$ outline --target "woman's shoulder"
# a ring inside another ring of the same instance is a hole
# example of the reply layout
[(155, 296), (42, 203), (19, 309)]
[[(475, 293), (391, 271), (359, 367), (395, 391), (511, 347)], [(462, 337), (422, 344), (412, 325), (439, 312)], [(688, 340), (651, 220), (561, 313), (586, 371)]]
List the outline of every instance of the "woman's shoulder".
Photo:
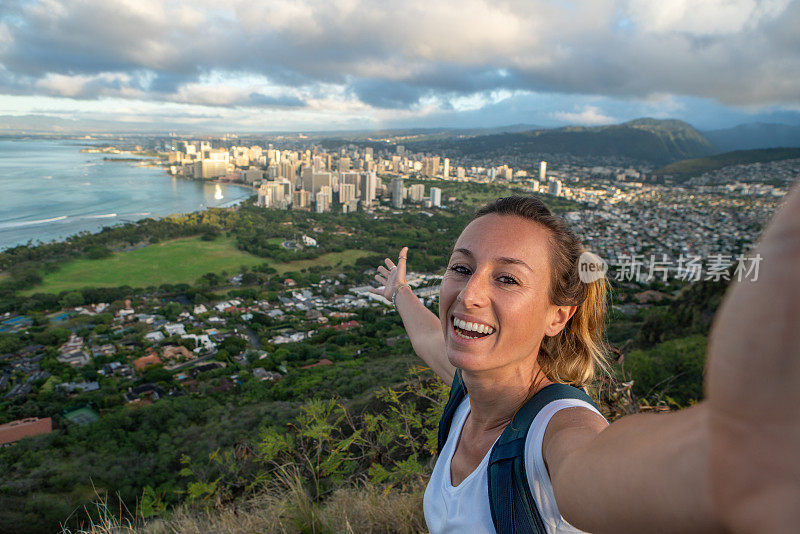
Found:
[(530, 489), (549, 532), (582, 532), (570, 525), (561, 515), (557, 506), (550, 476), (552, 464), (550, 456), (554, 451), (563, 452), (560, 448), (563, 444), (568, 447), (575, 443), (576, 431), (580, 436), (579, 442), (594, 436), (607, 425), (606, 421), (591, 403), (578, 399), (560, 399), (547, 404), (534, 419), (526, 440), (525, 467)]

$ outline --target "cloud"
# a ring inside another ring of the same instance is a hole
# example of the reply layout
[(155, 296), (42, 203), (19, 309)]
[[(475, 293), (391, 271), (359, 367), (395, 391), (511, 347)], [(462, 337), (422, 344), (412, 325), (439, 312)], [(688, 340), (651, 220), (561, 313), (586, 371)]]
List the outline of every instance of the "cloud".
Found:
[(381, 121), (393, 109), (399, 117), (457, 113), (490, 108), (509, 94), (571, 94), (573, 102), (537, 116), (589, 124), (608, 122), (618, 114), (578, 100), (598, 95), (632, 103), (664, 99), (657, 111), (667, 113), (667, 103), (694, 97), (736, 107), (798, 107), (800, 98), (800, 2), (785, 0), (660, 0), (577, 0), (561, 3), (544, 0), (330, 0), (326, 3), (307, 0), (230, 0), (222, 5), (215, 0), (22, 0), (3, 3), (0, 13), (0, 94), (25, 94), (91, 100), (117, 98), (214, 107), (240, 107), (323, 113), (325, 106), (335, 116)]
[(618, 120), (603, 113), (598, 107), (592, 106), (586, 106), (581, 111), (569, 112), (561, 111), (552, 113), (551, 116), (558, 121), (568, 124), (586, 125), (591, 126), (614, 123)]

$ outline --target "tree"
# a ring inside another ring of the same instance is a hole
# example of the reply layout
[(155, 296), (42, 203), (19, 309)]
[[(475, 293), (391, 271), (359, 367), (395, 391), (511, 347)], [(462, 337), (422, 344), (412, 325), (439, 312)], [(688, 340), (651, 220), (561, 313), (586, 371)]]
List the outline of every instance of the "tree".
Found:
[(83, 294), (79, 291), (70, 292), (63, 295), (59, 301), (62, 307), (68, 308), (80, 306), (84, 304), (84, 298)]

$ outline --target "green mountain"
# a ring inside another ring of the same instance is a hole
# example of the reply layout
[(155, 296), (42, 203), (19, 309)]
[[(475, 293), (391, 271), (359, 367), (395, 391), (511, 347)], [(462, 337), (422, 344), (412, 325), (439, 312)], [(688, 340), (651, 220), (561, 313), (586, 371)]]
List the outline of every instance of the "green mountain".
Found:
[(407, 143), (408, 147), (414, 150), (423, 150), (441, 149), (458, 152), (464, 155), (482, 155), (523, 153), (566, 154), (585, 157), (619, 157), (662, 165), (679, 160), (709, 155), (716, 152), (713, 144), (692, 126), (682, 121), (643, 118), (621, 124), (592, 127), (573, 126), (556, 129), (541, 129), (524, 132), (476, 136), (464, 139), (451, 139), (421, 143)]
[(733, 165), (775, 161), (800, 158), (800, 148), (770, 148), (768, 149), (740, 150), (707, 157), (688, 159), (672, 163), (657, 169), (654, 173), (660, 175), (667, 175), (685, 179), (728, 166)]

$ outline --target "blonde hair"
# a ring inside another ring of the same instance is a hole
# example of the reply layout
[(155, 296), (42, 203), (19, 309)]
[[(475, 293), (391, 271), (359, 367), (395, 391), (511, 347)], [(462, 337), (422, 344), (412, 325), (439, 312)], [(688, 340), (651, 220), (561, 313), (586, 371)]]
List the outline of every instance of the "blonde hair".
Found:
[(540, 199), (533, 197), (511, 196), (498, 199), (482, 207), (475, 215), (473, 220), (489, 214), (516, 216), (536, 223), (549, 230), (549, 242), (551, 273), (549, 292), (551, 303), (561, 306), (578, 306), (574, 314), (558, 334), (545, 337), (542, 341), (537, 361), (541, 370), (550, 381), (584, 387), (593, 380), (598, 369), (607, 372), (607, 347), (602, 335), (610, 289), (606, 278), (587, 283), (581, 282), (578, 269), (579, 258), (585, 250), (577, 236), (562, 218), (553, 215)]

